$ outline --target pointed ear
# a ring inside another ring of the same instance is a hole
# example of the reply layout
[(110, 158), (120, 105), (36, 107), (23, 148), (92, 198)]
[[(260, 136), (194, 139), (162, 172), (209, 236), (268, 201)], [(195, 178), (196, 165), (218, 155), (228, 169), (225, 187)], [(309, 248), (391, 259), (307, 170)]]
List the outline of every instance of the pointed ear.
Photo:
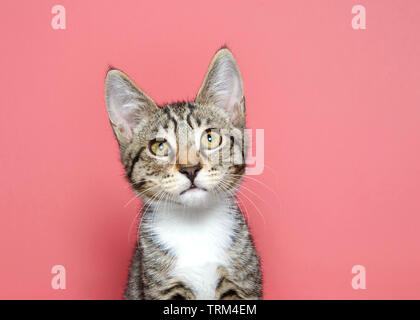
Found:
[(129, 77), (119, 70), (110, 70), (107, 74), (105, 84), (105, 97), (107, 110), (114, 133), (118, 141), (121, 146), (126, 146), (132, 141), (134, 134), (133, 130), (140, 122), (148, 117), (158, 109), (158, 108), (152, 99), (150, 98), (129, 79)]
[(223, 48), (216, 53), (210, 65), (203, 83), (198, 93), (195, 102), (202, 104), (212, 104), (220, 108), (224, 109), (229, 116), (233, 124), (237, 126), (243, 127), (245, 119), (245, 104), (242, 79), (239, 69), (232, 54), (227, 48)]

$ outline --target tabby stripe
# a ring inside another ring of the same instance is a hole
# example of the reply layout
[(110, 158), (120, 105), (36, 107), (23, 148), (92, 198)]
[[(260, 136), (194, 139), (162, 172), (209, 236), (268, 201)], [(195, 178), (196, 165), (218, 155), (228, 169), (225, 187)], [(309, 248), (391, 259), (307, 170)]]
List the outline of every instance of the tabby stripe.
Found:
[(221, 295), (219, 299), (221, 300), (224, 299), (229, 298), (226, 300), (232, 300), (234, 298), (240, 298), (239, 294), (235, 291), (237, 290), (230, 289), (229, 290), (225, 292)]
[(178, 289), (185, 290), (185, 291), (189, 290), (184, 284), (180, 283), (179, 283), (175, 285), (166, 289), (161, 291), (162, 295), (166, 295)]
[(144, 146), (142, 147), (141, 147), (136, 155), (133, 160), (131, 164), (131, 167), (127, 174), (130, 180), (131, 180), (132, 176), (132, 173), (135, 165), (139, 160), (141, 153), (145, 148)]
[(230, 283), (234, 285), (234, 283), (230, 280), (225, 277), (221, 277), (223, 278), (220, 278), (218, 283), (216, 287), (216, 290), (220, 289), (224, 283)]
[(138, 190), (136, 191), (141, 191), (142, 186), (147, 182), (146, 180), (142, 180), (138, 182), (132, 184), (133, 189)]
[(170, 121), (172, 121), (174, 124), (174, 130), (176, 134), (177, 131), (177, 122), (173, 116), (171, 114), (168, 107), (164, 107), (163, 109), (164, 111), (167, 115)]
[(194, 106), (192, 104), (188, 103), (189, 113), (187, 116), (187, 122), (189, 126), (193, 129), (194, 129), (192, 124), (191, 121), (191, 116), (194, 109)]
[(232, 150), (234, 145), (236, 145), (240, 148), (242, 157), (242, 161), (245, 162), (245, 157), (243, 143), (241, 146), (241, 142), (239, 142), (236, 140), (235, 140), (233, 136), (230, 136), (230, 142), (231, 140), (230, 146), (230, 150), (232, 155)]

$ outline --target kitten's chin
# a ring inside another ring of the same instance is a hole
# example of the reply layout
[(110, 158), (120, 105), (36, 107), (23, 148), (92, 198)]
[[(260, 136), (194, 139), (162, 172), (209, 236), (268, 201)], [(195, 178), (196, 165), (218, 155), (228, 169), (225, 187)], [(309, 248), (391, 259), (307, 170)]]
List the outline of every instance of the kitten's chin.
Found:
[(209, 192), (205, 190), (198, 188), (194, 188), (180, 194), (179, 199), (182, 204), (186, 206), (193, 207), (201, 207), (209, 205), (212, 201), (212, 198)]

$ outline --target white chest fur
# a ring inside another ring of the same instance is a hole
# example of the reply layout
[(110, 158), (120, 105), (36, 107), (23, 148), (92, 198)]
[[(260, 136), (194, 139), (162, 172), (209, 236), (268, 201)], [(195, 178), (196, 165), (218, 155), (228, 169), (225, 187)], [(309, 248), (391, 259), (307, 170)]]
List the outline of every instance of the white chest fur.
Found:
[(223, 266), (227, 267), (229, 264), (229, 257), (227, 251), (231, 244), (231, 236), (236, 226), (234, 216), (229, 208), (228, 204), (220, 203), (211, 208), (205, 209), (168, 208), (160, 210), (160, 212), (156, 213), (154, 221), (151, 227), (161, 245), (173, 253), (176, 257), (176, 264), (173, 270), (173, 276), (178, 279), (182, 279), (191, 288), (198, 299), (215, 299), (215, 290), (218, 280), (216, 270), (218, 266)]

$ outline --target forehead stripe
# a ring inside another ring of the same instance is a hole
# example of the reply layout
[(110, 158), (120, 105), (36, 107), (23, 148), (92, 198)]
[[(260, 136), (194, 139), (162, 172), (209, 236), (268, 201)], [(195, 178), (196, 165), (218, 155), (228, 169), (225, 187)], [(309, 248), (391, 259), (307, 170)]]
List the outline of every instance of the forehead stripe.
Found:
[(166, 105), (163, 109), (164, 113), (165, 112), (171, 122), (172, 121), (174, 124), (174, 129), (176, 133), (177, 130), (177, 122), (176, 120), (171, 114), (168, 107)]
[(189, 112), (186, 119), (187, 119), (187, 122), (189, 126), (193, 129), (193, 126), (191, 122), (191, 117), (194, 107), (195, 106), (189, 103), (188, 104)]

